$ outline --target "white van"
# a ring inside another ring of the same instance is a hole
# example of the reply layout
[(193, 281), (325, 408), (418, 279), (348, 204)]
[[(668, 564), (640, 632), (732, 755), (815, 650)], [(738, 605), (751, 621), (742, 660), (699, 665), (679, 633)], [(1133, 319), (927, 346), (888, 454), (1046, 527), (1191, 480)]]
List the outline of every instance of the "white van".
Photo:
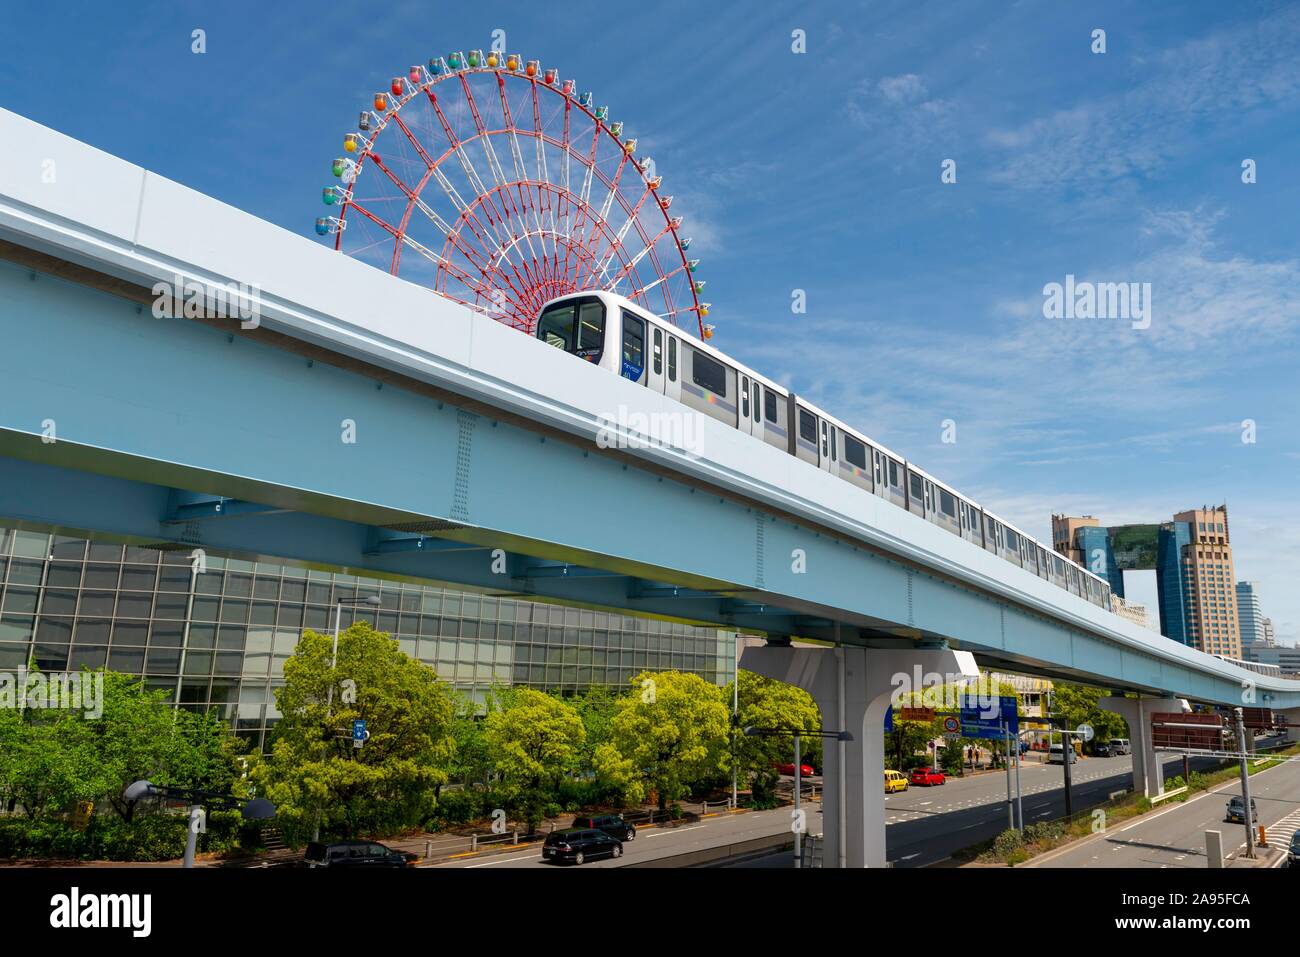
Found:
[(1129, 739), (1119, 738), (1113, 738), (1108, 741), (1111, 755), (1115, 756), (1122, 755), (1131, 755), (1132, 751)]
[[(1065, 749), (1061, 743), (1054, 743), (1049, 746), (1047, 764), (1057, 763), (1064, 764)], [(1071, 764), (1077, 762), (1077, 756), (1072, 747), (1069, 751)]]

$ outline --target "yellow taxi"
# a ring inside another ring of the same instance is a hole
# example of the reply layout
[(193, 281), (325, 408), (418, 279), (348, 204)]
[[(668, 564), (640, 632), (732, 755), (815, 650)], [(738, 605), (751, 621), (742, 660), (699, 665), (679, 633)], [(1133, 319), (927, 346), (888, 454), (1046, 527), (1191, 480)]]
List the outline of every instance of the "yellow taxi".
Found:
[(886, 794), (896, 792), (908, 790), (908, 780), (904, 775), (897, 771), (889, 770), (884, 770), (884, 789)]

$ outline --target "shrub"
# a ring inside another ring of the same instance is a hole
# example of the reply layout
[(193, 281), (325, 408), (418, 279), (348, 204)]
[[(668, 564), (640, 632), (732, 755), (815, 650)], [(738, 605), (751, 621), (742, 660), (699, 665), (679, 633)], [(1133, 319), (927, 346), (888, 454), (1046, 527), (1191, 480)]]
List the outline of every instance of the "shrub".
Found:
[(1024, 833), (1024, 843), (1030, 843), (1054, 840), (1065, 835), (1065, 825), (1061, 822), (1039, 822), (1027, 826)]
[(994, 840), (993, 849), (997, 856), (1004, 859), (1013, 852), (1024, 847), (1024, 839), (1019, 831), (1015, 829), (1009, 829), (1004, 831)]

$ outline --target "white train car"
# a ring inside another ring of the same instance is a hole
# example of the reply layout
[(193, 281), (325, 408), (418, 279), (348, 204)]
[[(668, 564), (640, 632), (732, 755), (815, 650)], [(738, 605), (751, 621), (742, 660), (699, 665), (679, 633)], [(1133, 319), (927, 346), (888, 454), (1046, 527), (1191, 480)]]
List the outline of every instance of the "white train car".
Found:
[(615, 293), (591, 291), (558, 298), (544, 305), (536, 326), (536, 338), (679, 402), (884, 499), (1100, 607), (1111, 608), (1110, 583), (1045, 546), (927, 472), (820, 409), (798, 395)]

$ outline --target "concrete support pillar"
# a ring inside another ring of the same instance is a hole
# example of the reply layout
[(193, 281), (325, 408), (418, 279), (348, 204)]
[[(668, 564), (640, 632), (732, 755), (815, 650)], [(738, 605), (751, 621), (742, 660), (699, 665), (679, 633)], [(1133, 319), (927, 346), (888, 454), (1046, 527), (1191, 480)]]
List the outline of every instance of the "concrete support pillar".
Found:
[(802, 688), (810, 693), (820, 709), (825, 731), (848, 730), (854, 740), (841, 744), (830, 738), (824, 741), (823, 867), (886, 867), (883, 722), (894, 690), (922, 690), (917, 678), (926, 683), (941, 683), (979, 676), (971, 653), (940, 649), (871, 649), (851, 647), (825, 648), (763, 646), (744, 649), (739, 667)]
[(1287, 724), (1292, 726), (1284, 729), (1285, 739), (1287, 743), (1295, 743), (1300, 742), (1300, 714), (1300, 707), (1286, 710), (1275, 710), (1275, 714), (1283, 716)]
[(1129, 698), (1109, 696), (1099, 699), (1098, 706), (1103, 709), (1118, 714), (1126, 720), (1129, 728), (1129, 737), (1132, 748), (1133, 791), (1151, 799), (1164, 793), (1164, 778), (1162, 764), (1154, 750), (1150, 715), (1158, 713), (1183, 713), (1184, 701), (1176, 698)]

